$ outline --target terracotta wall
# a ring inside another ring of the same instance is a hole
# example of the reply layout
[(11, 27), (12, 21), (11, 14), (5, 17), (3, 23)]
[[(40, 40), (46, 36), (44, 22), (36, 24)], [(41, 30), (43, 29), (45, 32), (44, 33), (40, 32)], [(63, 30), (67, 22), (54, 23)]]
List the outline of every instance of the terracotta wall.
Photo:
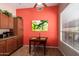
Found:
[(19, 16), (23, 17), (23, 23), (24, 27), (23, 25), (24, 33), (23, 31), (24, 37), (23, 41), (24, 39), (23, 43), (24, 41), (24, 45), (28, 45), (30, 36), (38, 36), (39, 34), (39, 32), (33, 32), (32, 29), (32, 20), (48, 20), (48, 31), (46, 32), (40, 32), (41, 34), (41, 36), (45, 36), (48, 37), (47, 44), (49, 46), (58, 46), (58, 7), (57, 6), (51, 7), (53, 6), (49, 7), (46, 7), (48, 8), (44, 7), (43, 10), (39, 11), (35, 8), (24, 8), (16, 9), (16, 15)]

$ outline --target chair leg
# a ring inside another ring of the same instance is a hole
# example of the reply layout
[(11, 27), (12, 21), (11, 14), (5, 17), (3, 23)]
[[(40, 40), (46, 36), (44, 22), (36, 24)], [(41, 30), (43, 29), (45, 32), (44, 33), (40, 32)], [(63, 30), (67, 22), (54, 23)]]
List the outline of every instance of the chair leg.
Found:
[(44, 44), (44, 57), (46, 54), (46, 44)]
[(29, 54), (31, 54), (31, 41), (29, 41)]

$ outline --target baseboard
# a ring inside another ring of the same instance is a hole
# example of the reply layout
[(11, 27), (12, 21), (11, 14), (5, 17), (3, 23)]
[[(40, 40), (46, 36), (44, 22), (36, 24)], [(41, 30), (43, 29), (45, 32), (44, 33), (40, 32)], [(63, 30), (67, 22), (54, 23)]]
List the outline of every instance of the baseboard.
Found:
[(59, 47), (51, 46), (45, 46), (48, 48), (57, 48)]
[[(46, 48), (57, 48), (59, 47), (50, 46), (46, 46)], [(29, 47), (29, 45), (22, 45), (25, 46)], [(40, 47), (42, 47), (41, 45)]]
[(58, 48), (61, 53), (65, 56), (66, 56), (63, 51), (62, 52), (60, 48)]

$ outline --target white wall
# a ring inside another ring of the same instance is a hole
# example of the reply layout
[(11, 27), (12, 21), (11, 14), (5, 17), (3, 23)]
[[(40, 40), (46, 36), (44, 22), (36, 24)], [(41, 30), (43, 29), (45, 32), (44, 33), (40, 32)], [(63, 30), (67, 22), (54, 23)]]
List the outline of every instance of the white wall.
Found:
[(16, 14), (16, 10), (11, 4), (7, 3), (0, 3), (0, 9), (9, 11), (10, 12), (15, 16)]
[[(78, 51), (72, 47), (62, 41), (62, 32), (61, 34), (62, 28), (61, 29), (62, 25), (63, 25), (68, 22), (70, 21), (79, 19), (79, 4), (75, 3), (77, 4), (69, 4), (60, 14), (60, 39), (59, 48), (62, 53), (67, 56), (79, 56), (79, 51)], [(63, 8), (63, 6), (60, 6), (60, 8)]]

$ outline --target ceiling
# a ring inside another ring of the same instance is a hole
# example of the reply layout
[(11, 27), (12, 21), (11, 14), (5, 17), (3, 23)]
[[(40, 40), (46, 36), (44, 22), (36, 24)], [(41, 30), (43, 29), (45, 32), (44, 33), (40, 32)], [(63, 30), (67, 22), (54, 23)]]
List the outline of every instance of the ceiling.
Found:
[[(11, 6), (12, 6), (17, 9), (18, 8), (33, 8), (35, 4), (36, 3), (7, 3)], [(59, 4), (57, 3), (44, 3), (48, 6), (57, 6)], [(44, 7), (42, 4), (41, 7)], [(39, 7), (38, 5), (37, 7)]]

